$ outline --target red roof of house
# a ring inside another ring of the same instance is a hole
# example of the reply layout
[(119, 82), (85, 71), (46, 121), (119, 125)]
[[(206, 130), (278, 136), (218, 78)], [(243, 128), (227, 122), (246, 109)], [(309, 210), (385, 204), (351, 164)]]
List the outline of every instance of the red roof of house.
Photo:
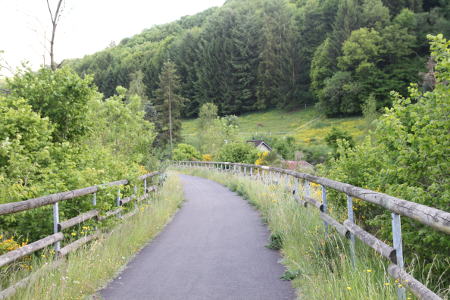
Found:
[(298, 167), (309, 168), (314, 168), (314, 166), (306, 161), (296, 161), (284, 160), (283, 163), (287, 169), (294, 170), (298, 168)]

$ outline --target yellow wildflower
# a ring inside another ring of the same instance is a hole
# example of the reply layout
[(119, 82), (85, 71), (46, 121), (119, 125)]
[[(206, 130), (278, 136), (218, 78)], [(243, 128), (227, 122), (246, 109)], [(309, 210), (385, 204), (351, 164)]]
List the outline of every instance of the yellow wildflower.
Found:
[(78, 234), (76, 232), (72, 232), (71, 234), (72, 236), (76, 236)]
[(349, 286), (347, 286), (347, 290), (351, 290), (353, 289)]
[(365, 270), (369, 273), (371, 273), (373, 271), (370, 269)]

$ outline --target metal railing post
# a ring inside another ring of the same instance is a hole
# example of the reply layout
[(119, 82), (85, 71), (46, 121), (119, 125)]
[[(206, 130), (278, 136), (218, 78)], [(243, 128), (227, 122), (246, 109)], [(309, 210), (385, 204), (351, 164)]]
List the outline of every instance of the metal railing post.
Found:
[(298, 203), (299, 200), (299, 179), (297, 178), (295, 178), (294, 188), (293, 192), (294, 198)]
[(121, 195), (120, 193), (120, 189), (119, 187), (117, 194), (116, 202), (116, 206), (120, 206)]
[[(94, 193), (93, 196), (92, 201), (92, 205), (95, 207), (97, 204), (97, 196), (96, 194), (98, 193)], [(95, 230), (97, 229), (97, 226), (94, 226)]]
[(285, 178), (286, 188), (288, 192), (290, 189), (290, 179), (289, 175), (285, 174)]
[[(59, 203), (57, 202), (53, 204), (53, 217), (54, 233), (58, 233), (59, 232), (58, 228), (59, 220)], [(60, 250), (60, 241), (57, 241), (54, 245), (55, 254), (56, 252), (57, 254)]]
[[(392, 213), (392, 225), (393, 241), (393, 245), (396, 252), (397, 265), (402, 269), (404, 268), (403, 252), (402, 245), (402, 241), (401, 220), (400, 215), (395, 213)], [(406, 298), (406, 292), (404, 287), (397, 287), (397, 296), (399, 300), (405, 300)]]
[[(306, 197), (310, 197), (310, 185), (309, 181), (305, 180), (304, 181), (304, 196)], [(306, 202), (306, 199), (305, 200)]]
[[(355, 266), (356, 259), (355, 248), (355, 239), (354, 234), (350, 233), (350, 241), (349, 239), (350, 245), (350, 252), (352, 265)], [(354, 224), (353, 200), (352, 202), (352, 196), (347, 195), (347, 202), (348, 220)]]
[[(327, 193), (326, 188), (322, 185), (321, 185), (322, 203), (323, 207), (323, 211), (324, 213), (328, 213), (327, 197)], [(325, 231), (325, 235), (329, 234), (328, 233), (328, 224), (325, 220), (324, 223)]]
[(144, 178), (144, 197), (147, 193), (147, 178)]
[(137, 186), (135, 183), (134, 188), (134, 208), (136, 209), (138, 207), (137, 194)]

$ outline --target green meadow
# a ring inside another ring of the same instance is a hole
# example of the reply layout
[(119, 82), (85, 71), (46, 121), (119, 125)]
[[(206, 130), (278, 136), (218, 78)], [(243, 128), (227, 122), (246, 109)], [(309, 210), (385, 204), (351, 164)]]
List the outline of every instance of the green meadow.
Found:
[[(366, 126), (363, 117), (331, 118), (327, 118), (322, 115), (314, 108), (309, 108), (289, 112), (284, 110), (271, 110), (246, 114), (239, 116), (239, 136), (243, 139), (248, 139), (254, 136), (265, 136), (280, 137), (291, 136), (295, 138), (298, 144), (306, 146), (321, 145), (325, 144), (324, 139), (333, 126), (334, 127), (344, 130), (351, 134), (355, 141), (360, 140), (364, 135)], [(182, 121), (182, 136), (185, 142), (189, 143), (194, 140), (198, 131), (199, 119), (190, 119)]]

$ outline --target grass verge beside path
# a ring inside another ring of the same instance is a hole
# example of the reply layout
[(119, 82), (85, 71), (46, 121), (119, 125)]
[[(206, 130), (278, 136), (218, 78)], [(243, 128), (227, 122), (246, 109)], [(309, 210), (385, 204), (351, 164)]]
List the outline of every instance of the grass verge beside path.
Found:
[(171, 175), (160, 190), (150, 201), (139, 208), (139, 213), (120, 224), (110, 233), (69, 255), (68, 259), (59, 268), (45, 272), (31, 284), (17, 292), (11, 299), (84, 299), (94, 294), (111, 279), (115, 277), (118, 273), (134, 256), (141, 248), (157, 235), (168, 222), (180, 206), (184, 198), (182, 186), (178, 176)]
[[(259, 182), (246, 178), (201, 169), (187, 170), (182, 169), (182, 173), (208, 178), (224, 185), (241, 195), (260, 211), (263, 219), (268, 225), (271, 232), (270, 246), (281, 251), (283, 258), (282, 262), (288, 270), (283, 277), (292, 281), (293, 287), (297, 289), (298, 297), (302, 299), (337, 299), (362, 300), (397, 299), (396, 285), (400, 284), (390, 278), (387, 272), (387, 262), (371, 249), (357, 241), (356, 248), (356, 264), (353, 268), (349, 256), (348, 241), (342, 238), (331, 230), (327, 237), (325, 236), (324, 225), (316, 210), (302, 207), (294, 200), (290, 192), (286, 193), (281, 185), (266, 186)], [(406, 299), (416, 299), (409, 292)]]

